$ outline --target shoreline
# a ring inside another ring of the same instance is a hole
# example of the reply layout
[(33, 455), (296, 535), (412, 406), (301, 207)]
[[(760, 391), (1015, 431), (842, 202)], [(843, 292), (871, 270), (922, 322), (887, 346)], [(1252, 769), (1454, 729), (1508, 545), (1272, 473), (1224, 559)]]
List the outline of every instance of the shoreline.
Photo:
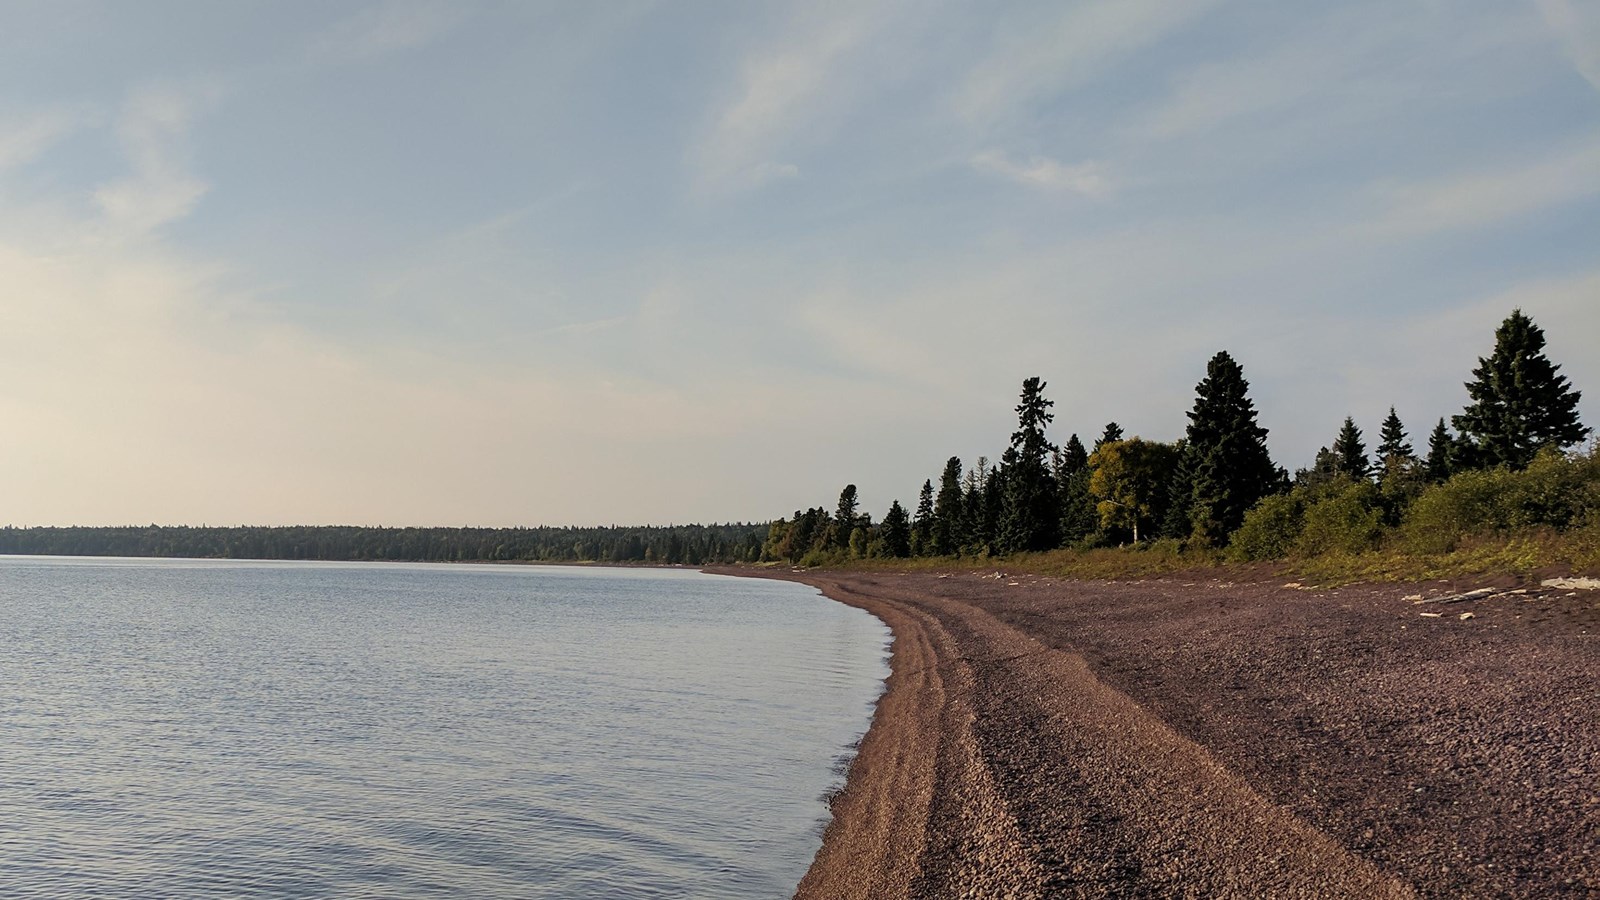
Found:
[[(1590, 726), (1600, 711), (1593, 689), (1600, 596), (1546, 594), (1451, 607), (1451, 617), (1422, 618), (1405, 598), (1420, 586), (1373, 585), (1322, 591), (1216, 581), (1076, 582), (1027, 575), (764, 570), (709, 566), (709, 573), (798, 581), (881, 618), (894, 634), (888, 680), (797, 898), (1144, 896), (1580, 896), (1600, 887), (1600, 861), (1592, 857), (1600, 822), (1592, 786), (1600, 739)], [(1481, 678), (1487, 657), (1506, 671)]]

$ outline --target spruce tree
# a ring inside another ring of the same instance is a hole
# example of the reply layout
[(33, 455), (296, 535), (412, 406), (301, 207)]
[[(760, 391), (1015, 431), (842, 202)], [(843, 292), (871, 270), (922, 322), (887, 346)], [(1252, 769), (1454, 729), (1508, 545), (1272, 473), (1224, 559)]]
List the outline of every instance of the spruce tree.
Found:
[(911, 524), (911, 553), (920, 556), (929, 554), (934, 516), (933, 492), (931, 480), (925, 480), (920, 492), (917, 509)]
[(1371, 470), (1360, 430), (1353, 422), (1353, 418), (1347, 416), (1331, 449), (1334, 459), (1335, 471), (1359, 480), (1367, 478)]
[(1056, 476), (1056, 490), (1059, 506), (1058, 543), (1069, 545), (1079, 542), (1094, 532), (1097, 526), (1098, 518), (1094, 499), (1087, 493), (1091, 473), (1088, 464), (1088, 454), (1076, 434), (1072, 434), (1059, 452)]
[(1099, 451), (1105, 444), (1113, 442), (1123, 440), (1123, 430), (1114, 420), (1106, 425), (1102, 435), (1094, 444), (1094, 450)]
[(1448, 433), (1443, 417), (1441, 417), (1430, 435), (1428, 452), (1424, 465), (1425, 476), (1431, 482), (1441, 482), (1448, 479), (1453, 472), (1452, 455), (1456, 440)]
[(1061, 448), (1061, 456), (1062, 466), (1067, 476), (1086, 467), (1088, 459), (1088, 453), (1079, 439), (1077, 434), (1073, 433)]
[(1393, 406), (1382, 424), (1380, 431), (1381, 441), (1377, 451), (1380, 462), (1386, 466), (1396, 459), (1414, 458), (1413, 447), (1409, 442), (1401, 421), (1397, 415)]
[(1258, 424), (1241, 366), (1225, 351), (1217, 353), (1208, 363), (1206, 376), (1197, 384), (1195, 407), (1188, 413), (1189, 423), (1180, 465), (1169, 488), (1171, 503), (1180, 507), (1167, 530), (1177, 531), (1186, 517), (1193, 538), (1221, 545), (1243, 520), (1244, 514), (1264, 496), (1272, 492), (1280, 478), (1266, 447), (1267, 430)]
[(897, 558), (903, 558), (911, 555), (911, 532), (906, 512), (896, 499), (892, 504), (881, 525), (882, 549), (885, 555)]
[(963, 524), (965, 517), (962, 466), (960, 458), (953, 456), (948, 460), (941, 476), (941, 482), (934, 505), (931, 554), (943, 556), (956, 554), (964, 541)]
[(858, 502), (857, 489), (854, 484), (849, 484), (841, 491), (833, 525), (833, 547), (840, 549), (848, 548), (851, 534), (857, 524), (857, 514)]
[(1540, 449), (1546, 446), (1566, 447), (1584, 440), (1590, 429), (1581, 425), (1576, 412), (1581, 393), (1572, 389), (1566, 377), (1558, 374), (1559, 367), (1544, 356), (1545, 333), (1517, 308), (1495, 331), (1496, 344), (1490, 356), (1479, 360), (1479, 366), (1473, 370), (1474, 380), (1465, 384), (1472, 402), (1451, 422), (1464, 440), (1470, 444), (1474, 464), (1485, 467), (1502, 465), (1525, 469)]
[(1024, 380), (1018, 407), (1018, 429), (1012, 436), (1007, 461), (999, 543), (1004, 552), (1035, 551), (1050, 549), (1056, 546), (1059, 521), (1055, 483), (1047, 461), (1056, 448), (1046, 439), (1045, 430), (1054, 417), (1049, 411), (1054, 403), (1043, 396), (1045, 383), (1036, 376)]

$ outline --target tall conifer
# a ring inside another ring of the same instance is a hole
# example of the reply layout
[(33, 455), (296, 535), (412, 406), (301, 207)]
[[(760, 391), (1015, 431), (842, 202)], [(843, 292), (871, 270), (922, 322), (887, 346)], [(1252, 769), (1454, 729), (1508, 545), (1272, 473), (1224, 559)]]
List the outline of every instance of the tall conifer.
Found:
[(998, 539), (1003, 552), (1047, 550), (1056, 546), (1059, 522), (1055, 485), (1047, 460), (1055, 448), (1046, 438), (1045, 429), (1054, 418), (1050, 410), (1054, 403), (1043, 395), (1045, 383), (1036, 376), (1024, 380), (1018, 407), (1018, 430), (1012, 435), (1005, 472), (1005, 489)]
[(914, 555), (925, 555), (931, 552), (930, 547), (934, 515), (933, 492), (931, 480), (926, 480), (920, 491), (918, 505), (911, 524), (911, 550)]
[(1452, 453), (1455, 441), (1447, 430), (1444, 420), (1441, 416), (1430, 435), (1428, 451), (1424, 465), (1425, 475), (1429, 481), (1441, 482), (1449, 478), (1452, 473)]
[(1451, 422), (1469, 446), (1477, 466), (1509, 465), (1514, 468), (1525, 468), (1543, 446), (1565, 447), (1582, 441), (1590, 431), (1579, 423), (1577, 408), (1581, 393), (1572, 389), (1566, 377), (1558, 374), (1559, 367), (1544, 356), (1545, 333), (1517, 308), (1495, 331), (1496, 344), (1490, 356), (1479, 360), (1479, 366), (1473, 370), (1474, 380), (1465, 384), (1472, 402)]
[(1371, 469), (1360, 429), (1353, 423), (1353, 418), (1347, 416), (1331, 449), (1334, 459), (1336, 472), (1358, 479), (1367, 479)]
[(964, 540), (962, 525), (965, 518), (962, 467), (960, 457), (949, 457), (941, 476), (941, 482), (934, 505), (931, 551), (934, 555), (953, 555), (958, 552)]
[(1274, 491), (1279, 472), (1271, 461), (1266, 445), (1267, 430), (1258, 424), (1241, 366), (1226, 351), (1217, 353), (1208, 363), (1206, 376), (1197, 384), (1195, 407), (1188, 413), (1189, 423), (1179, 472), (1175, 476), (1174, 489), (1183, 495), (1170, 498), (1184, 507), (1195, 538), (1222, 545), (1243, 520), (1245, 512), (1264, 496)]

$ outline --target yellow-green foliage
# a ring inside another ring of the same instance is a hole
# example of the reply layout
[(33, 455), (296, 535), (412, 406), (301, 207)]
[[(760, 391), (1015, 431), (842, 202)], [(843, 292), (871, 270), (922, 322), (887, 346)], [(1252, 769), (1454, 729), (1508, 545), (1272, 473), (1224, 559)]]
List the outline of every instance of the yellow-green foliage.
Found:
[(1303, 491), (1265, 497), (1247, 512), (1241, 525), (1233, 534), (1227, 553), (1229, 560), (1237, 562), (1248, 562), (1283, 558), (1289, 554), (1300, 535), (1304, 522)]
[(1416, 553), (1444, 553), (1452, 551), (1470, 536), (1540, 527), (1562, 530), (1590, 522), (1600, 522), (1600, 459), (1595, 452), (1570, 458), (1553, 450), (1541, 453), (1525, 471), (1513, 471), (1503, 468), (1461, 473), (1446, 482), (1429, 488), (1410, 506), (1401, 525), (1402, 545)]
[(1357, 553), (1375, 548), (1382, 533), (1380, 499), (1376, 486), (1367, 481), (1359, 481), (1306, 506), (1302, 530), (1294, 544), (1294, 554), (1301, 556), (1313, 556), (1334, 552)]

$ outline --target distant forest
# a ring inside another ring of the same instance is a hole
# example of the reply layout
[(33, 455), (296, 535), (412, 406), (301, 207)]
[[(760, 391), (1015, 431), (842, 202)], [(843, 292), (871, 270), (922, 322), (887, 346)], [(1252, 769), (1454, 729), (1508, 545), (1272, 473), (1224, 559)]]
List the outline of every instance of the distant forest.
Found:
[(0, 554), (346, 561), (504, 561), (639, 563), (696, 565), (757, 561), (767, 524), (736, 524), (645, 527), (403, 528), (336, 526), (240, 527), (173, 526), (0, 528)]
[(1408, 554), (1449, 553), (1476, 536), (1581, 531), (1600, 547), (1600, 449), (1568, 451), (1591, 435), (1576, 415), (1580, 395), (1544, 354), (1545, 336), (1530, 318), (1517, 309), (1496, 330), (1494, 347), (1465, 382), (1470, 402), (1460, 413), (1436, 421), (1420, 449), (1390, 406), (1372, 452), (1353, 416), (1329, 424), (1330, 441), (1307, 467), (1291, 472), (1271, 460), (1241, 366), (1225, 351), (1212, 357), (1199, 384), (1183, 438), (1170, 443), (1129, 436), (1112, 421), (1087, 448), (1076, 433), (1058, 446), (1046, 434), (1054, 415), (1041, 378), (1023, 381), (1016, 429), (997, 463), (980, 456), (971, 467), (952, 456), (938, 475), (925, 481), (913, 509), (895, 500), (879, 522), (859, 510), (856, 485), (846, 485), (833, 507), (812, 507), (771, 523), (762, 558), (822, 566), (856, 558), (984, 557), (1056, 550), (1162, 546), (1169, 552), (1242, 562), (1362, 553), (1385, 548)]

